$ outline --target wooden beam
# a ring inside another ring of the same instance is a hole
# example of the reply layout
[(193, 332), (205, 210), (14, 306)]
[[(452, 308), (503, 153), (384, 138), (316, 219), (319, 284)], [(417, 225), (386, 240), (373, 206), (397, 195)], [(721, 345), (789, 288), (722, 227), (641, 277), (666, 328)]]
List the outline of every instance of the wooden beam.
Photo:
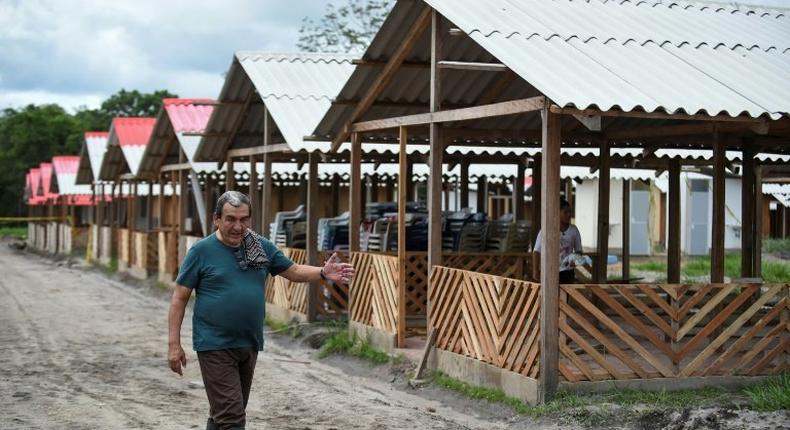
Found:
[(622, 195), (622, 254), (621, 258), (622, 262), (622, 277), (625, 283), (630, 277), (630, 234), (631, 220), (630, 211), (631, 201), (630, 197), (631, 191), (631, 180), (623, 180)]
[(711, 272), (710, 274), (712, 283), (721, 283), (724, 281), (725, 217), (725, 210), (726, 204), (725, 200), (726, 156), (726, 147), (719, 138), (719, 131), (713, 131), (713, 145), (714, 149), (713, 162), (713, 182), (711, 250)]
[(763, 227), (763, 218), (764, 210), (763, 205), (762, 180), (762, 166), (758, 165), (754, 169), (754, 187), (755, 191), (754, 196), (755, 213), (754, 220), (755, 231), (754, 240), (754, 256), (753, 273), (754, 277), (762, 277), (762, 249)]
[(262, 209), (259, 201), (258, 186), (257, 163), (257, 157), (254, 155), (249, 156), (250, 169), (249, 173), (248, 194), (251, 201), (252, 211), (253, 216), (252, 217), (252, 227), (254, 231), (259, 232), (261, 231), (261, 217), (256, 212)]
[(331, 151), (335, 151), (339, 148), (340, 144), (346, 140), (352, 130), (350, 130), (350, 125), (366, 114), (380, 93), (386, 88), (405, 59), (407, 55), (411, 52), (424, 32), (431, 23), (432, 13), (433, 9), (429, 7), (425, 7), (415, 22), (413, 26), (405, 36), (401, 44), (390, 58), (366, 93), (352, 113), (345, 127), (340, 133), (332, 142)]
[[(441, 123), (430, 123), (430, 143), (429, 164), (430, 172), (428, 184), (428, 206), (429, 216), (428, 261), (429, 275), (435, 265), (440, 265), (442, 260), (442, 181), (442, 167), (445, 148), (441, 131)], [(443, 58), (444, 40), (443, 36), (448, 23), (439, 13), (433, 10), (431, 15), (432, 19), (431, 44), (431, 57), (430, 96), (431, 112), (435, 112), (441, 109), (442, 92), (440, 70), (437, 63)]]
[[(262, 234), (266, 237), (270, 237), (271, 232), (270, 227), (273, 220), (271, 208), (273, 191), (272, 174), (272, 154), (266, 151), (263, 155), (264, 170), (261, 203), (261, 213), (262, 224), (261, 228)], [(263, 133), (263, 147), (267, 148), (272, 145), (272, 136), (273, 126), (268, 109), (264, 104)], [(274, 240), (274, 238), (269, 239)]]
[(600, 141), (600, 159), (598, 189), (597, 250), (598, 254), (598, 260), (596, 266), (596, 283), (606, 283), (607, 277), (607, 263), (609, 239), (609, 231), (610, 223), (609, 219), (610, 193), (610, 151), (608, 138), (604, 135)]
[(672, 114), (661, 112), (645, 112), (633, 111), (627, 112), (619, 110), (608, 110), (604, 111), (597, 109), (562, 108), (556, 105), (552, 105), (551, 109), (551, 113), (574, 115), (594, 116), (597, 115), (611, 117), (622, 117), (652, 119), (682, 120), (712, 121), (753, 123), (755, 124), (764, 122), (765, 120), (748, 117), (732, 117), (725, 115), (710, 116), (701, 114), (681, 114), (683, 113)]
[(406, 345), (406, 278), (407, 274), (406, 269), (407, 264), (406, 233), (406, 204), (408, 199), (406, 193), (407, 183), (410, 179), (407, 175), (407, 143), (408, 137), (407, 130), (404, 126), (400, 131), (399, 164), (398, 191), (398, 215), (397, 222), (398, 246), (397, 253), (398, 257), (397, 310), (397, 343), (399, 348), (404, 348)]
[(154, 185), (152, 180), (148, 184), (148, 192), (146, 198), (146, 232), (149, 233), (153, 230), (153, 203)]
[(503, 64), (499, 63), (474, 62), (454, 61), (439, 61), (437, 64), (440, 69), (464, 70), (469, 71), (507, 72), (509, 68)]
[(355, 123), (350, 126), (351, 130), (355, 132), (367, 132), (405, 126), (423, 125), (437, 123), (463, 121), (538, 111), (545, 101), (543, 96), (532, 97), (471, 107), (440, 111), (438, 110), (427, 113), (410, 115)]
[(243, 124), (244, 120), (246, 116), (246, 112), (249, 106), (255, 97), (257, 93), (254, 89), (250, 89), (250, 92), (245, 99), (245, 100), (238, 113), (238, 117), (234, 119), (234, 124), (231, 130), (228, 138), (223, 144), (221, 153), (227, 153), (232, 146), (236, 136), (240, 129)]
[(532, 199), (531, 206), (531, 218), (530, 243), (534, 246), (536, 241), (537, 235), (541, 228), (541, 206), (542, 184), (542, 157), (538, 155), (533, 158), (532, 169), (532, 176), (531, 195)]
[(137, 194), (137, 182), (130, 182), (130, 194), (128, 198), (127, 211), (128, 241), (127, 247), (128, 259), (127, 263), (130, 270), (133, 264), (135, 251), (134, 248), (134, 234), (136, 227), (136, 214), (137, 210), (136, 206)]
[(349, 246), (350, 252), (356, 252), (360, 251), (360, 229), (362, 218), (361, 195), (361, 135), (357, 133), (353, 133), (351, 137), (351, 154), (349, 192), (349, 209), (350, 213), (349, 228)]
[(541, 302), (540, 309), (540, 364), (538, 402), (545, 403), (553, 399), (557, 391), (559, 380), (559, 330), (558, 326), (559, 316), (559, 242), (560, 238), (559, 211), (560, 146), (561, 142), (560, 129), (561, 125), (559, 116), (550, 112), (547, 105), (542, 112), (543, 116), (542, 178), (541, 206), (542, 230), (542, 249), (540, 263)]
[(754, 158), (755, 154), (751, 144), (750, 139), (744, 137), (742, 147), (742, 169), (741, 198), (741, 278), (750, 278), (754, 276), (754, 270), (755, 208), (754, 201), (756, 192), (762, 192), (754, 190), (754, 174), (755, 162)]
[[(318, 185), (318, 159), (319, 155), (315, 150), (309, 154), (307, 205), (307, 213), (306, 252), (307, 264), (314, 266), (319, 265), (318, 256), (318, 223), (320, 199)], [(316, 283), (309, 283), (307, 294), (307, 318), (309, 322), (315, 321), (318, 309), (318, 296), (317, 296), (319, 285)]]
[(233, 158), (241, 158), (259, 155), (268, 153), (285, 152), (290, 152), (291, 148), (288, 144), (285, 143), (281, 144), (270, 144), (266, 146), (259, 146), (247, 148), (234, 149), (227, 151), (227, 156)]
[(235, 189), (235, 177), (234, 162), (233, 158), (229, 157), (226, 160), (226, 191), (230, 191)]
[(469, 161), (463, 160), (460, 164), (460, 205), (462, 209), (469, 207)]
[(680, 160), (676, 159), (672, 159), (669, 163), (668, 173), (669, 177), (668, 196), (667, 195), (669, 213), (668, 220), (667, 259), (667, 279), (669, 284), (676, 284), (680, 282), (681, 264), (681, 242), (680, 244), (681, 230), (680, 210), (681, 202), (680, 173), (681, 169)]
[(163, 172), (189, 170), (193, 167), (191, 163), (176, 163), (178, 164), (163, 165), (160, 169), (160, 173)]
[(525, 213), (524, 201), (525, 187), (525, 167), (524, 161), (517, 163), (517, 172), (514, 187), (514, 207), (513, 211), (515, 220), (520, 220), (524, 219)]
[[(390, 61), (363, 60), (365, 59), (352, 59), (352, 64), (356, 66), (371, 67), (384, 67), (388, 65)], [(430, 63), (426, 62), (422, 62), (402, 61), (399, 67), (401, 68), (430, 69)]]

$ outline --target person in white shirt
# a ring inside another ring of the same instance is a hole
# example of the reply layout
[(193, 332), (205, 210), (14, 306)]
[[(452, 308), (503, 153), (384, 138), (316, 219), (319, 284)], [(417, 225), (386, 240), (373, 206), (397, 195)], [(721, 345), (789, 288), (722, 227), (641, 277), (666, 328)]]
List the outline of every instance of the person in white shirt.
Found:
[[(575, 272), (576, 260), (582, 252), (582, 243), (580, 233), (577, 227), (570, 223), (571, 219), (571, 211), (570, 205), (566, 200), (561, 198), (560, 203), (560, 278), (559, 283), (564, 284), (575, 283)], [(542, 242), (542, 232), (539, 230), (535, 243), (532, 262), (533, 270), (533, 278), (538, 281), (540, 280), (540, 269)]]

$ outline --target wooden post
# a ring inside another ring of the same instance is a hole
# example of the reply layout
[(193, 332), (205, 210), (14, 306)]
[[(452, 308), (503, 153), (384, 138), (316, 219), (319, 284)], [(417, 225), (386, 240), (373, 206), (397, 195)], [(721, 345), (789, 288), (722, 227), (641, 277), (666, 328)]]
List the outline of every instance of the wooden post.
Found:
[[(430, 147), (429, 162), (430, 172), (428, 184), (429, 227), (428, 250), (428, 259), (429, 275), (434, 266), (441, 264), (442, 254), (442, 217), (441, 208), (442, 186), (442, 172), (443, 154), (445, 149), (440, 123), (431, 123), (429, 127), (430, 131)], [(436, 10), (432, 10), (431, 45), (430, 76), (430, 111), (435, 112), (441, 109), (442, 90), (439, 63), (443, 58), (444, 38), (447, 33), (447, 22)], [(431, 303), (428, 303), (428, 313), (430, 314)]]
[(349, 228), (349, 249), (351, 253), (360, 251), (360, 228), (362, 220), (361, 193), (361, 135), (357, 133), (352, 133), (351, 140), (351, 158), (349, 192), (349, 209), (350, 213)]
[(533, 160), (531, 193), (532, 201), (530, 243), (534, 246), (538, 233), (541, 229), (541, 213), (542, 179), (542, 157), (536, 156)]
[(741, 204), (741, 277), (746, 278), (750, 278), (754, 276), (754, 270), (755, 218), (755, 203), (754, 205), (756, 191), (754, 188), (755, 176), (754, 151), (751, 146), (753, 144), (751, 139), (744, 138), (742, 141), (742, 163)]
[(630, 229), (631, 225), (630, 214), (630, 200), (631, 184), (630, 180), (623, 180), (622, 195), (623, 195), (622, 204), (622, 278), (627, 281), (630, 277)]
[(713, 189), (711, 261), (711, 272), (710, 274), (712, 283), (722, 283), (724, 280), (724, 260), (725, 230), (725, 179), (726, 147), (718, 132), (714, 130), (713, 137)]
[(127, 211), (128, 242), (127, 254), (128, 258), (127, 264), (129, 269), (132, 269), (134, 258), (134, 234), (136, 226), (136, 214), (137, 182), (135, 181), (129, 183), (130, 191), (130, 195), (128, 196)]
[(213, 199), (213, 189), (214, 185), (212, 175), (207, 173), (205, 177), (203, 195), (204, 195), (205, 209), (205, 214), (204, 237), (209, 235), (212, 233), (213, 215), (213, 208), (216, 203)]
[(416, 181), (413, 178), (413, 164), (411, 160), (407, 158), (407, 169), (406, 171), (408, 180), (407, 187), (407, 196), (410, 201), (419, 201), (418, 197), (415, 193), (415, 185)]
[(667, 263), (667, 279), (669, 284), (676, 284), (680, 282), (681, 264), (681, 251), (680, 234), (681, 230), (680, 219), (680, 204), (681, 200), (680, 191), (680, 172), (681, 168), (679, 159), (671, 159), (669, 162), (668, 172), (669, 176), (668, 197), (668, 208), (669, 214), (668, 218)]
[(165, 226), (165, 178), (163, 174), (160, 174), (159, 179), (159, 194), (158, 198), (159, 202), (159, 229), (163, 230)]
[(461, 162), (460, 169), (461, 170), (460, 177), (460, 205), (461, 209), (468, 208), (469, 206), (469, 162), (465, 160)]
[(517, 173), (514, 185), (514, 210), (515, 220), (520, 220), (524, 219), (525, 213), (524, 201), (525, 185), (525, 170), (526, 166), (522, 161), (517, 164)]
[(235, 179), (234, 162), (231, 157), (227, 157), (226, 162), (226, 191), (230, 191), (235, 189)]
[(407, 197), (406, 192), (408, 179), (407, 172), (407, 129), (401, 126), (400, 130), (398, 195), (398, 223), (397, 227), (398, 237), (398, 247), (397, 252), (398, 256), (397, 303), (397, 342), (399, 348), (405, 348), (406, 318), (406, 267), (407, 261), (406, 238), (406, 227), (405, 222)]
[(753, 273), (754, 277), (762, 277), (762, 269), (761, 265), (762, 259), (763, 218), (763, 211), (762, 176), (762, 166), (756, 165), (754, 169), (754, 187), (755, 191), (754, 196), (755, 211), (754, 222), (755, 229), (754, 240), (754, 254)]
[(186, 185), (186, 176), (183, 170), (178, 170), (178, 182), (179, 186), (178, 199), (178, 218), (177, 216), (178, 232), (179, 236), (185, 234), (185, 225), (184, 221), (187, 213), (186, 205), (188, 201), (188, 188)]
[[(264, 168), (263, 184), (261, 210), (262, 212), (262, 225), (261, 229), (262, 233), (265, 237), (269, 237), (271, 233), (270, 226), (273, 220), (272, 212), (270, 206), (272, 203), (273, 183), (272, 170), (272, 158), (270, 153), (266, 152), (263, 156)], [(264, 105), (264, 120), (263, 143), (264, 147), (268, 147), (271, 143), (271, 119), (267, 108)]]
[(487, 188), (486, 184), (488, 179), (483, 175), (478, 177), (477, 184), (477, 213), (486, 213)]
[[(307, 215), (306, 250), (307, 264), (315, 266), (319, 264), (317, 247), (318, 243), (318, 214), (319, 208), (318, 171), (318, 153), (314, 151), (309, 154), (308, 182), (307, 199)], [(318, 283), (308, 283), (307, 300), (307, 318), (309, 322), (315, 322), (318, 310), (318, 298), (317, 294), (319, 285)]]
[(595, 282), (605, 284), (607, 281), (607, 264), (609, 237), (610, 173), (610, 157), (609, 142), (605, 135), (600, 141), (600, 155), (598, 193), (598, 211), (597, 234), (597, 244), (598, 260), (596, 266)]
[(262, 216), (256, 211), (263, 211), (259, 201), (257, 169), (257, 158), (254, 154), (249, 157), (250, 166), (249, 185), (249, 190), (248, 194), (251, 201), (252, 211), (252, 227), (254, 231), (259, 232), (261, 231)]
[(336, 216), (340, 214), (340, 185), (341, 179), (339, 174), (333, 174), (331, 181), (332, 203), (331, 212), (331, 216)]
[(557, 391), (559, 379), (559, 347), (558, 343), (559, 331), (558, 325), (559, 315), (559, 225), (560, 157), (561, 136), (560, 131), (561, 124), (559, 116), (550, 112), (548, 102), (542, 111), (542, 167), (541, 172), (543, 189), (540, 196), (541, 202), (541, 216), (543, 223), (540, 282), (541, 282), (540, 328), (541, 339), (540, 350), (540, 363), (538, 399), (542, 404), (552, 400)]
[(148, 181), (148, 193), (146, 199), (146, 233), (150, 233), (153, 229), (153, 192), (154, 188), (153, 181)]

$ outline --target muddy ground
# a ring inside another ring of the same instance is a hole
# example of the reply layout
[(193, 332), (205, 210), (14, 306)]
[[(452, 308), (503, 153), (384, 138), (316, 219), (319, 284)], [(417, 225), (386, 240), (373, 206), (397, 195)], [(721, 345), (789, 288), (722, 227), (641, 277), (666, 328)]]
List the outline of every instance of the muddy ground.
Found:
[[(154, 286), (130, 282), (72, 261), (58, 261), (8, 247), (8, 239), (0, 243), (0, 429), (203, 429), (208, 408), (195, 355), (191, 350), (191, 314), (188, 310), (182, 334), (189, 362), (183, 378), (169, 371), (166, 364), (168, 292)], [(537, 420), (515, 414), (509, 407), (472, 400), (437, 387), (410, 388), (402, 365), (374, 367), (346, 356), (317, 360), (313, 335), (296, 339), (280, 334), (268, 336), (266, 351), (259, 356), (248, 413), (248, 428), (255, 429), (531, 429), (614, 428), (655, 429), (765, 429), (790, 428), (789, 412), (757, 413), (726, 406), (682, 412), (626, 411), (614, 407), (570, 412)]]

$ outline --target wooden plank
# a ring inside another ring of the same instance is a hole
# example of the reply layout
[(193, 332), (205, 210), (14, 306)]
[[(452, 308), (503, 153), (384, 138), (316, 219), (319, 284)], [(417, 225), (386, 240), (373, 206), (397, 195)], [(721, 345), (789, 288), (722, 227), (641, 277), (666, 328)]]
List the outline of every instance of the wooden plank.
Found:
[(460, 182), (460, 205), (462, 209), (470, 207), (469, 206), (469, 161), (462, 161), (460, 167), (461, 165)]
[(470, 71), (480, 71), (501, 72), (505, 72), (509, 70), (509, 68), (503, 64), (499, 63), (483, 62), (448, 61), (438, 61), (437, 66), (441, 69), (461, 70)]
[(676, 284), (680, 282), (681, 259), (681, 251), (680, 234), (681, 230), (680, 213), (680, 161), (676, 159), (670, 160), (668, 172), (669, 176), (668, 201), (669, 212), (668, 223), (667, 268), (667, 279), (669, 284)]
[[(313, 151), (309, 155), (307, 207), (306, 212), (307, 221), (306, 242), (306, 264), (314, 266), (319, 266), (317, 244), (318, 246), (318, 221), (320, 205), (318, 174), (318, 159), (319, 155), (317, 151)], [(311, 322), (316, 320), (318, 309), (318, 297), (317, 297), (319, 286), (317, 283), (310, 283), (306, 285), (306, 298), (307, 320)]]
[[(267, 152), (263, 154), (264, 171), (262, 188), (262, 201), (261, 210), (262, 221), (261, 232), (266, 237), (270, 237), (271, 229), (270, 225), (273, 221), (272, 210), (269, 210), (273, 204), (272, 163), (272, 154)], [(263, 132), (263, 146), (267, 147), (271, 145), (272, 133), (273, 128), (268, 108), (264, 105)], [(282, 208), (277, 209), (282, 211)], [(270, 238), (273, 240), (276, 238)]]
[(560, 330), (585, 351), (589, 355), (595, 360), (595, 362), (608, 372), (613, 378), (618, 380), (625, 379), (625, 375), (620, 372), (616, 366), (615, 366), (600, 353), (581, 335), (563, 320), (559, 324)]
[(433, 9), (426, 6), (403, 39), (403, 41), (389, 59), (352, 113), (342, 132), (332, 140), (331, 151), (333, 152), (337, 150), (342, 142), (346, 140), (351, 124), (355, 122), (360, 118), (365, 115), (373, 104), (378, 96), (389, 84), (406, 57), (410, 53), (432, 21)]
[(250, 168), (248, 188), (248, 195), (251, 201), (252, 229), (257, 232), (261, 232), (260, 225), (260, 218), (256, 212), (262, 210), (262, 206), (258, 201), (258, 192), (257, 157), (254, 155), (249, 156)]
[(630, 197), (631, 189), (631, 180), (623, 180), (623, 188), (622, 192), (623, 196), (622, 203), (622, 254), (621, 258), (622, 262), (622, 279), (630, 279), (630, 230), (631, 224), (630, 209), (631, 201)]
[(753, 258), (754, 256), (753, 271), (753, 277), (762, 277), (762, 249), (763, 227), (763, 216), (764, 212), (762, 186), (762, 166), (755, 166), (754, 171), (754, 185), (755, 193), (753, 194), (755, 211), (754, 220), (754, 229), (755, 227)]
[(233, 158), (228, 157), (226, 160), (226, 175), (225, 179), (226, 185), (226, 191), (230, 191), (235, 189), (235, 176), (234, 163)]
[(398, 215), (397, 220), (398, 248), (397, 252), (398, 256), (398, 281), (397, 340), (399, 348), (404, 348), (406, 344), (406, 271), (407, 260), (406, 237), (406, 205), (408, 197), (406, 193), (407, 187), (407, 183), (410, 179), (407, 175), (407, 149), (408, 133), (406, 127), (401, 127), (399, 135), (399, 165), (398, 188)]
[(547, 102), (542, 109), (542, 161), (541, 176), (542, 190), (541, 195), (542, 245), (540, 282), (542, 290), (540, 309), (540, 333), (541, 337), (540, 350), (540, 364), (538, 400), (543, 403), (550, 401), (556, 394), (559, 381), (559, 348), (558, 344), (559, 330), (558, 326), (559, 314), (559, 217), (560, 171), (561, 122), (559, 116), (550, 112)]
[(713, 146), (714, 150), (713, 163), (713, 186), (712, 215), (711, 270), (711, 283), (722, 283), (724, 280), (724, 263), (725, 257), (724, 253), (725, 239), (725, 180), (726, 148), (723, 141), (719, 137), (719, 132), (714, 130), (713, 137)]
[(538, 111), (545, 102), (543, 95), (533, 97), (464, 108), (432, 111), (433, 112), (359, 122), (352, 124), (350, 128), (352, 132), (369, 132), (405, 126), (414, 126), (448, 122), (465, 121)]
[(517, 163), (517, 173), (514, 186), (514, 212), (516, 220), (523, 220), (525, 216), (524, 196), (525, 192), (525, 171), (526, 167), (523, 161), (522, 162)]
[(597, 246), (598, 260), (596, 265), (595, 282), (601, 284), (605, 284), (607, 279), (607, 263), (609, 239), (610, 173), (610, 154), (609, 141), (604, 134), (599, 141), (600, 147), (598, 191), (597, 224)]
[[(437, 123), (431, 123), (429, 132), (430, 142), (430, 150), (429, 159), (430, 177), (428, 187), (429, 232), (428, 245), (428, 266), (429, 274), (434, 266), (441, 265), (442, 259), (442, 209), (441, 205), (442, 189), (442, 160), (445, 150), (444, 142), (441, 131), (441, 125)], [(442, 87), (440, 71), (437, 63), (443, 59), (444, 39), (447, 27), (447, 22), (437, 11), (431, 10), (431, 17), (430, 102), (430, 113), (436, 112), (441, 109), (442, 95)], [(428, 306), (430, 310), (430, 302)]]
[(360, 252), (360, 234), (359, 229), (362, 221), (361, 182), (361, 135), (357, 133), (353, 133), (352, 140), (349, 187), (349, 210), (350, 214), (349, 227), (349, 248), (350, 252)]
[(674, 113), (674, 114), (659, 112), (645, 112), (633, 111), (627, 112), (613, 109), (604, 111), (597, 109), (589, 109), (563, 108), (553, 104), (550, 109), (552, 113), (558, 114), (577, 115), (593, 116), (597, 115), (611, 117), (637, 118), (652, 119), (681, 120), (706, 121), (727, 122), (740, 122), (756, 124), (762, 124), (765, 120), (744, 116), (732, 117), (728, 115), (722, 115), (712, 116), (701, 114), (688, 114)]
[(535, 243), (538, 233), (541, 229), (541, 210), (542, 180), (542, 158), (539, 156), (535, 156), (532, 163), (532, 176), (531, 197), (532, 201), (531, 206), (531, 210), (530, 249), (532, 249)]
[(177, 163), (173, 164), (165, 165), (161, 166), (159, 171), (162, 173), (166, 172), (177, 171), (188, 170), (192, 168), (192, 164), (190, 163)]

